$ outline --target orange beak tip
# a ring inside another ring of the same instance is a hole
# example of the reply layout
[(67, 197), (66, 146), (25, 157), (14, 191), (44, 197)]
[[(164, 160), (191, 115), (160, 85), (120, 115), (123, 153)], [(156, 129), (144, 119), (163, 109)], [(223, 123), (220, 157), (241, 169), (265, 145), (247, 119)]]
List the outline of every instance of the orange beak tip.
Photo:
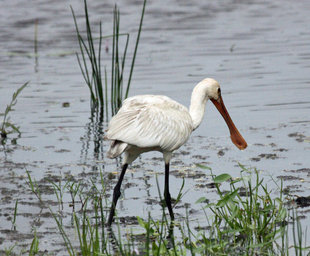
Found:
[(231, 136), (231, 139), (233, 143), (239, 150), (243, 150), (247, 148), (247, 144), (245, 140), (242, 138), (236, 138), (235, 136)]
[(243, 145), (238, 148), (241, 150), (243, 150), (247, 148), (247, 144)]
[(226, 122), (227, 125), (230, 131), (231, 139), (231, 140), (240, 150), (244, 150), (247, 146), (247, 144), (246, 142), (237, 129), (234, 124), (230, 117), (230, 116), (224, 104), (223, 100), (221, 96), (219, 96), (218, 100), (212, 99), (211, 100)]
[(234, 144), (238, 147), (239, 150), (243, 150), (246, 149), (247, 145), (238, 145)]

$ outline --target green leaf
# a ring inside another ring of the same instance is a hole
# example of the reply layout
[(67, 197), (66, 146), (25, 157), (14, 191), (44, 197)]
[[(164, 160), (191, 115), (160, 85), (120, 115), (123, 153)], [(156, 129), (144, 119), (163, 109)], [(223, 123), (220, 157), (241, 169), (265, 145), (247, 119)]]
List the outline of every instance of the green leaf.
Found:
[(214, 203), (209, 203), (211, 204), (207, 204), (204, 208), (211, 208), (216, 206), (216, 204)]
[(281, 220), (284, 220), (286, 218), (287, 214), (287, 210), (284, 208), (282, 208), (279, 212), (278, 218)]
[(196, 204), (206, 202), (208, 199), (205, 197), (201, 197), (195, 202)]
[(201, 164), (195, 164), (196, 166), (202, 169), (213, 170), (209, 167)]
[(144, 220), (138, 216), (137, 217), (138, 222), (141, 227), (146, 228), (146, 224), (148, 223), (144, 222)]
[(14, 131), (17, 133), (21, 134), (20, 130), (19, 132), (19, 127), (18, 127), (11, 123), (6, 122), (5, 124), (7, 127), (11, 127), (13, 130)]
[(228, 203), (230, 201), (234, 199), (234, 198), (237, 194), (239, 190), (240, 189), (237, 189), (235, 190), (231, 193), (226, 194), (225, 196), (218, 201), (217, 206), (218, 207), (222, 207)]
[(229, 174), (223, 174), (216, 176), (214, 179), (214, 183), (221, 183), (226, 181), (232, 178)]

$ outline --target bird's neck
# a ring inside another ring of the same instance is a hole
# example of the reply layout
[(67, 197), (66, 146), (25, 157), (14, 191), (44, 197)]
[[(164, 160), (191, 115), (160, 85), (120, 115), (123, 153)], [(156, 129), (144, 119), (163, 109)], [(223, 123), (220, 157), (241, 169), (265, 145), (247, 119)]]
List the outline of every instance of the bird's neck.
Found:
[(192, 94), (191, 99), (191, 103), (189, 108), (189, 112), (193, 122), (193, 130), (195, 130), (199, 126), (202, 121), (205, 112), (205, 108), (208, 98), (204, 96), (206, 95), (195, 88)]

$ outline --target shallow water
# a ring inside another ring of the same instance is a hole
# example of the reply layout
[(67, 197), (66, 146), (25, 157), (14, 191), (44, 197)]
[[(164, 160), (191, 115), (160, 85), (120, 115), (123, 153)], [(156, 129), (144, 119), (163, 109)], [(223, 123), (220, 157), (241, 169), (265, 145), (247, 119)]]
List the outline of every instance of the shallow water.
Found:
[[(234, 177), (241, 175), (238, 163), (261, 170), (272, 188), (271, 177), (284, 176), (284, 186), (291, 188), (292, 194), (309, 196), (310, 167), (309, 150), (310, 102), (309, 98), (310, 84), (310, 30), (309, 1), (297, 1), (271, 1), (209, 1), (205, 4), (200, 1), (174, 1), (166, 2), (154, 1), (147, 4), (143, 29), (130, 94), (164, 94), (184, 104), (189, 105), (189, 96), (194, 85), (205, 77), (214, 77), (221, 83), (224, 101), (234, 121), (249, 145), (245, 151), (240, 151), (232, 145), (225, 123), (212, 105), (208, 104), (204, 121), (185, 145), (174, 154), (171, 170), (171, 195), (176, 196), (184, 176), (186, 194), (182, 199), (181, 205), (189, 204), (193, 212), (190, 219), (203, 221), (204, 215), (194, 202), (203, 194), (212, 200), (213, 190), (202, 185), (210, 182), (209, 173), (194, 166), (195, 163), (206, 164), (217, 174), (228, 172)], [(31, 82), (22, 93), (11, 115), (11, 121), (21, 127), (22, 135), (17, 141), (17, 145), (7, 144), (0, 148), (0, 199), (0, 248), (6, 248), (18, 242), (18, 247), (31, 244), (33, 225), (40, 237), (40, 250), (61, 250), (61, 241), (54, 221), (39, 204), (26, 183), (26, 169), (38, 181), (50, 176), (64, 177), (69, 174), (79, 179), (98, 178), (98, 168), (102, 169), (105, 175), (117, 171), (117, 162), (103, 157), (108, 145), (105, 141), (98, 142), (97, 127), (90, 122), (89, 93), (81, 75), (74, 53), (78, 51), (73, 22), (69, 6), (71, 4), (77, 14), (82, 25), (82, 1), (71, 1), (64, 3), (49, 1), (24, 2), (6, 0), (1, 2), (0, 18), (0, 111), (3, 112), (14, 91), (26, 81)], [(159, 204), (147, 204), (158, 197), (154, 172), (158, 174), (160, 184), (163, 188), (163, 164), (158, 153), (148, 153), (137, 160), (127, 173), (124, 183), (123, 197), (118, 206), (120, 216), (136, 216), (147, 217), (147, 212), (151, 210), (155, 218), (162, 214)], [(120, 1), (122, 31), (133, 32), (132, 44), (139, 21), (142, 1), (131, 3)], [(102, 20), (104, 34), (111, 34), (111, 26), (113, 3), (89, 2), (89, 11), (95, 24)], [(11, 231), (11, 220), (16, 198), (19, 202), (16, 224), (17, 231)], [(34, 32), (36, 19), (38, 23), (38, 58), (34, 53)], [(309, 208), (303, 208), (300, 213), (305, 215), (304, 224), (309, 221)], [(177, 218), (185, 217), (185, 208), (176, 209)], [(107, 182), (108, 188), (112, 188), (117, 179)], [(111, 50), (103, 55), (103, 59), (109, 58)], [(69, 102), (70, 107), (63, 107), (63, 102)], [(69, 227), (70, 221), (69, 217), (64, 220)], [(111, 42), (106, 40), (105, 45), (110, 46)]]

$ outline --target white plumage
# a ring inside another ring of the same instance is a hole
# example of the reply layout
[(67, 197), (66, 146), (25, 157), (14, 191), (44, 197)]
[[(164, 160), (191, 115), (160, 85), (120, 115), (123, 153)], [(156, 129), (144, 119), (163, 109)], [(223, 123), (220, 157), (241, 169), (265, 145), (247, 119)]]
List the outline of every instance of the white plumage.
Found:
[[(163, 152), (171, 152), (177, 149), (187, 141), (193, 129), (193, 124), (192, 119), (186, 107), (165, 96), (149, 95), (140, 95), (126, 99), (118, 113), (111, 119), (106, 135), (107, 139), (114, 141), (111, 148), (108, 152), (108, 157), (113, 158), (121, 154), (125, 149), (129, 150), (128, 146), (134, 146), (140, 148), (140, 151), (144, 151), (157, 150)], [(135, 152), (131, 151), (132, 155), (136, 156)], [(115, 150), (116, 145), (120, 150)]]
[(244, 149), (247, 145), (245, 141), (236, 128), (231, 119), (224, 105), (221, 95), (220, 87), (217, 81), (210, 78), (206, 78), (196, 85), (192, 93), (191, 100), (191, 104), (189, 109), (168, 97), (159, 95), (142, 95), (136, 96), (126, 99), (117, 114), (111, 119), (106, 133), (105, 138), (111, 141), (110, 149), (107, 153), (108, 158), (114, 158), (124, 153), (123, 162), (123, 169), (119, 181), (114, 190), (113, 200), (108, 223), (110, 226), (113, 219), (114, 211), (115, 206), (120, 193), (119, 189), (128, 164), (135, 160), (141, 153), (149, 151), (159, 151), (163, 153), (166, 168), (165, 177), (165, 197), (171, 218), (174, 218), (171, 206), (169, 189), (168, 185), (169, 163), (171, 158), (172, 152), (184, 144), (188, 139), (193, 130), (197, 129), (203, 118), (206, 103), (210, 99), (222, 115), (226, 122), (230, 131), (232, 142), (240, 149)]

